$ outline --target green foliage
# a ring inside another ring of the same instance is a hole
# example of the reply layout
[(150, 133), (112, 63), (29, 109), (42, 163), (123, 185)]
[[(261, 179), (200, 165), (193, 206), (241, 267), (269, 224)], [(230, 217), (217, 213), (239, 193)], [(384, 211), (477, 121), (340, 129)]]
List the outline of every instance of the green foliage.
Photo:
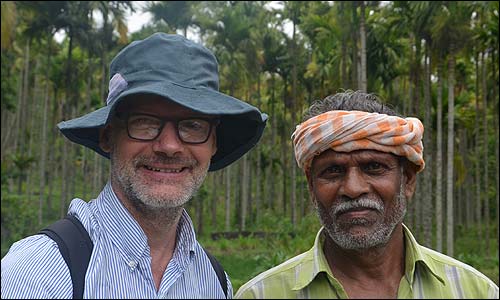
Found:
[(35, 157), (30, 155), (22, 154), (19, 153), (17, 154), (12, 155), (12, 160), (15, 166), (18, 170), (22, 172), (28, 169), (33, 162), (35, 162)]
[[(257, 238), (253, 236), (239, 238), (230, 240), (226, 239), (220, 239), (215, 241), (202, 239), (201, 243), (211, 251), (221, 263), (230, 277), (235, 291), (243, 284), (260, 273), (280, 264), (293, 257), (310, 249), (313, 245), (317, 232), (321, 228), (316, 214), (309, 214), (298, 224), (295, 235), (291, 237), (287, 232), (290, 228), (287, 222), (276, 218), (274, 223), (268, 218), (263, 218), (263, 225), (272, 229), (279, 235), (270, 235), (264, 238)], [(474, 233), (478, 230), (472, 229), (458, 228), (455, 250), (457, 254), (455, 258), (474, 267), (494, 281), (498, 286), (499, 281), (498, 256), (487, 257), (483, 254), (478, 254), (478, 249), (484, 246)], [(491, 249), (497, 249), (494, 245), (492, 240)]]
[[(296, 124), (291, 124), (292, 114), (299, 116), (311, 101), (343, 89), (357, 89), (360, 74), (359, 3), (339, 2), (282, 2), (280, 8), (272, 8), (267, 1), (197, 1), (190, 3), (162, 3), (148, 7), (154, 19), (139, 31), (128, 35), (129, 41), (143, 39), (155, 32), (187, 31), (216, 54), (219, 61), (220, 90), (259, 106), (269, 117), (267, 128), (249, 160), (251, 182), (246, 230), (267, 233), (266, 237), (251, 236), (212, 241), (209, 234), (225, 229), (225, 178), (217, 175), (217, 184), (208, 179), (187, 207), (195, 224), (201, 211), (203, 233), (198, 233), (202, 243), (218, 257), (232, 278), (235, 289), (255, 275), (311, 247), (320, 224), (314, 212), (304, 216), (299, 212), (297, 225), (290, 221), (291, 182), (295, 179), (297, 190), (306, 184), (302, 175), (292, 178), (289, 168), (292, 162), (290, 134)], [(69, 1), (51, 2), (15, 2), (16, 10), (1, 22), (15, 21), (16, 26), (1, 26), (10, 31), (11, 39), (2, 51), (2, 75), (1, 96), (2, 118), (2, 255), (13, 241), (35, 232), (38, 228), (36, 196), (44, 192), (43, 223), (57, 219), (71, 198), (80, 194), (95, 195), (105, 181), (107, 165), (93, 155), (84, 155), (79, 146), (63, 147), (65, 140), (55, 127), (58, 122), (88, 112), (87, 103), (96, 110), (105, 101), (109, 76), (107, 72), (112, 58), (123, 46), (123, 25), (125, 10), (132, 2), (127, 1), (73, 2)], [(466, 153), (455, 153), (455, 189), (460, 195), (464, 185), (472, 190), (480, 183), (482, 199), (490, 201), (489, 219), (496, 218), (496, 190), (494, 176), (498, 162), (495, 156), (497, 134), (492, 126), (498, 103), (498, 2), (368, 2), (365, 17), (368, 91), (378, 94), (405, 113), (423, 93), (425, 52), (431, 57), (432, 124), (426, 124), (426, 134), (435, 134), (437, 97), (437, 66), (442, 64), (442, 126), (446, 130), (448, 94), (447, 54), (456, 54), (455, 85), (455, 128), (465, 131), (466, 142), (455, 136), (455, 144), (465, 143)], [(498, 261), (481, 254), (485, 247), (484, 227), (462, 228), (463, 220), (455, 220), (457, 230), (455, 252), (459, 258), (477, 268), (498, 282)], [(241, 219), (240, 165), (237, 161), (232, 167), (230, 229), (237, 228)], [(482, 72), (476, 73), (475, 59), (485, 50), (487, 106), (484, 111), (482, 100)], [(46, 170), (39, 170), (39, 153), (43, 143), (48, 144)], [(468, 187), (468, 176), (474, 176), (476, 168), (480, 168), (481, 179), (474, 178), (472, 186)], [(41, 101), (48, 95), (47, 117), (45, 122)], [(488, 122), (487, 142), (482, 139), (484, 117)], [(20, 132), (18, 123), (28, 120), (34, 124)], [(490, 248), (493, 256), (499, 247), (492, 235)], [(261, 157), (260, 179), (256, 174), (256, 155)], [(260, 187), (260, 208), (256, 208), (256, 182)], [(294, 66), (297, 75), (296, 96), (292, 92)], [(47, 185), (40, 187), (40, 171), (45, 171)], [(53, 39), (57, 31), (66, 35), (62, 43)], [(47, 140), (42, 141), (41, 128), (47, 128)], [(32, 156), (26, 155), (27, 143), (31, 143)], [(296, 26), (294, 37), (290, 31), (291, 19)], [(433, 158), (436, 150), (426, 146), (426, 150)], [(215, 218), (211, 220), (211, 208), (216, 207)], [(103, 22), (96, 22), (95, 16), (101, 14)], [(2, 15), (8, 11), (2, 1)], [(481, 101), (476, 110), (476, 94)], [(490, 175), (487, 188), (484, 175)], [(488, 158), (481, 156), (488, 148)], [(487, 163), (489, 174), (483, 174)], [(489, 232), (497, 232), (493, 224)], [(14, 195), (14, 182), (18, 188)], [(481, 138), (476, 144), (475, 135)]]
[(1, 181), (2, 191), (4, 188), (4, 186), (6, 186), (8, 182), (9, 178), (13, 178), (12, 174), (13, 173), (9, 172), (10, 167), (8, 164), (10, 163), (6, 160), (1, 162)]
[(499, 286), (499, 268), (498, 270), (499, 262), (498, 257), (484, 257), (483, 255), (479, 255), (474, 253), (466, 253), (462, 252), (457, 255), (456, 258), (461, 261), (469, 265), (473, 266), (480, 271), (485, 275), (492, 280)]
[[(17, 54), (12, 51), (6, 50), (4, 53), (2, 50), (1, 61), (1, 72), (2, 76), (1, 85), (1, 110), (6, 109), (14, 112), (16, 105), (16, 89), (18, 78), (13, 74), (14, 70), (14, 59)], [(2, 4), (3, 7), (3, 1)]]
[(30, 168), (32, 164), (36, 161), (35, 157), (31, 155), (27, 155), (26, 153), (17, 153), (12, 155), (11, 156), (11, 160), (13, 164), (14, 167), (12, 172), (9, 172), (9, 176), (13, 178), (23, 179), (25, 178), (29, 168)]
[(295, 231), (292, 230), (292, 225), (288, 218), (278, 218), (270, 212), (266, 212), (261, 216), (258, 228), (267, 233), (266, 237), (261, 238), (253, 236), (244, 237), (240, 236), (235, 239), (226, 239), (212, 240), (207, 237), (202, 237), (200, 240), (201, 244), (214, 254), (221, 263), (231, 278), (235, 291), (244, 283), (258, 274), (279, 264), (292, 257), (308, 250), (312, 247), (316, 234), (320, 227), (317, 216), (313, 214), (306, 215), (297, 225)]
[(4, 256), (12, 243), (18, 240), (34, 233), (37, 227), (37, 206), (26, 198), (28, 197), (4, 193), (4, 189), (2, 187), (2, 194), (1, 209), (2, 213), (1, 224), (1, 255)]
[(258, 254), (252, 257), (252, 259), (255, 263), (255, 268), (252, 273), (251, 277), (254, 277), (259, 274), (267, 270), (284, 262), (289, 258), (287, 254), (283, 250), (279, 249), (272, 253)]
[[(481, 224), (478, 226), (474, 226), (471, 228), (466, 228), (463, 226), (457, 226), (457, 230), (456, 235), (457, 239), (455, 244), (456, 258), (461, 261), (472, 266), (480, 271), (490, 278), (498, 285), (499, 283), (499, 271), (498, 244), (494, 238), (490, 238), (489, 243), (490, 255), (485, 255), (486, 243), (485, 229), (486, 224)], [(498, 224), (494, 221), (490, 223), (490, 235), (497, 231)], [(481, 236), (477, 234), (481, 232)]]

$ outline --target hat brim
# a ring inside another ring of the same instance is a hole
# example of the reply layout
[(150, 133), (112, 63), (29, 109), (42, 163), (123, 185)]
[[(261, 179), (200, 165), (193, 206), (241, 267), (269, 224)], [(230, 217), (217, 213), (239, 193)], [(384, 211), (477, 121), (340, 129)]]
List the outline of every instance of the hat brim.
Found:
[(116, 98), (112, 104), (77, 118), (59, 123), (58, 128), (69, 140), (87, 147), (109, 159), (109, 153), (103, 151), (99, 145), (99, 130), (107, 124), (117, 105), (127, 96), (138, 94), (153, 94), (161, 96), (167, 101), (172, 101), (191, 110), (202, 113), (220, 116), (220, 123), (217, 129), (217, 151), (211, 160), (209, 171), (219, 170), (237, 160), (257, 144), (262, 135), (268, 116), (252, 106), (231, 96), (221, 93), (209, 88), (194, 88), (169, 82), (158, 82), (150, 84), (134, 86), (130, 86)]

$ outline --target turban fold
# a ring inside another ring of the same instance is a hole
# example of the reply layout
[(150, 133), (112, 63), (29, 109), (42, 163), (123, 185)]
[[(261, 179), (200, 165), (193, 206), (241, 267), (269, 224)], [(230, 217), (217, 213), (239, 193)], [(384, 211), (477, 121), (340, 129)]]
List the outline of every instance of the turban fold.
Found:
[(375, 150), (405, 157), (414, 164), (418, 166), (418, 173), (424, 169), (422, 136), (425, 128), (419, 119), (410, 117), (404, 118), (383, 114), (358, 111), (352, 111), (334, 110), (315, 116), (296, 126), (296, 130), (292, 135), (296, 160), (299, 166), (305, 170), (309, 169), (313, 158), (329, 148), (339, 152), (349, 152), (357, 150)]

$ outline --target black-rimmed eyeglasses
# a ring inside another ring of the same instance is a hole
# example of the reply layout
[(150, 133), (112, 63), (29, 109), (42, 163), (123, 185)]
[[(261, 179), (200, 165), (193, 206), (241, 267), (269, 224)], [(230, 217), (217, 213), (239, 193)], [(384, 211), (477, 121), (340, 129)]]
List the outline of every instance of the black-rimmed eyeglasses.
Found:
[(181, 141), (188, 144), (201, 144), (206, 142), (211, 134), (212, 128), (219, 123), (219, 119), (197, 117), (182, 119), (161, 118), (157, 116), (146, 114), (140, 114), (132, 113), (130, 114), (122, 114), (118, 115), (118, 118), (125, 121), (128, 136), (132, 139), (143, 141), (151, 141), (156, 139), (161, 133), (164, 127), (167, 122), (173, 122), (178, 136)]

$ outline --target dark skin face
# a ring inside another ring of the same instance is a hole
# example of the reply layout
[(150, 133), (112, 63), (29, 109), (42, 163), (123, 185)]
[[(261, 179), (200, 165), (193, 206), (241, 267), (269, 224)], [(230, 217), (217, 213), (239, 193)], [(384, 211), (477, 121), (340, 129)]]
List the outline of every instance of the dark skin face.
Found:
[(325, 227), (335, 227), (336, 236), (343, 235), (345, 240), (344, 244), (351, 244), (355, 248), (376, 244), (377, 241), (369, 241), (377, 238), (382, 239), (381, 235), (387, 235), (388, 228), (400, 222), (400, 215), (404, 213), (398, 202), (399, 197), (411, 198), (415, 189), (416, 177), (413, 168), (401, 168), (401, 159), (393, 154), (370, 150), (361, 150), (345, 153), (328, 150), (315, 157), (309, 170), (306, 174), (310, 191), (317, 206), (326, 213), (322, 217)]
[(392, 154), (371, 150), (361, 150), (345, 153), (327, 150), (314, 158), (310, 169), (306, 173), (310, 192), (324, 226), (326, 235), (323, 251), (334, 276), (342, 285), (349, 298), (396, 298), (399, 284), (404, 272), (404, 240), (402, 228), (402, 220), (406, 211), (406, 201), (413, 196), (416, 183), (416, 170), (413, 164)]

